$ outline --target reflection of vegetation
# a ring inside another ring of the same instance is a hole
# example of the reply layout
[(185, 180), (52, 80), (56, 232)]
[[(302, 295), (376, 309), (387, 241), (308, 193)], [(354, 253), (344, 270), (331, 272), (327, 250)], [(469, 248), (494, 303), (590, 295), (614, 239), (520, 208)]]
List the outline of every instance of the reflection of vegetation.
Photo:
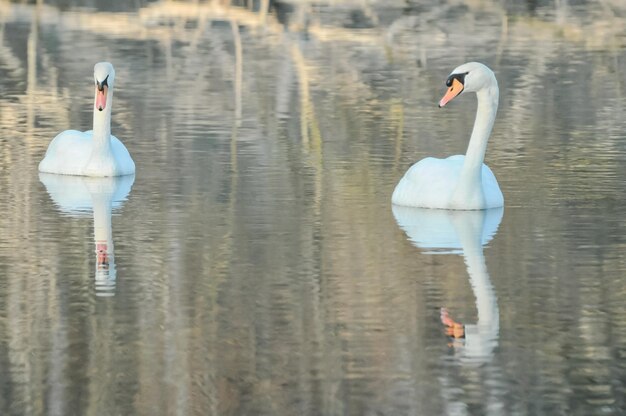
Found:
[[(0, 198), (0, 267), (7, 290), (0, 291), (0, 326), (9, 341), (0, 340), (0, 361), (9, 374), (10, 398), (0, 404), (3, 415), (11, 399), (17, 412), (31, 402), (42, 414), (46, 401), (71, 403), (78, 413), (162, 413), (265, 414), (308, 414), (393, 413), (441, 414), (438, 356), (437, 322), (423, 319), (444, 302), (470, 322), (475, 314), (470, 284), (458, 284), (465, 265), (422, 256), (402, 240), (389, 211), (389, 192), (407, 165), (423, 155), (462, 152), (472, 116), (434, 108), (446, 73), (463, 59), (495, 61), (503, 99), (489, 154), (507, 197), (507, 214), (497, 241), (485, 253), (501, 298), (502, 349), (516, 343), (528, 354), (528, 369), (520, 368), (521, 386), (499, 385), (501, 375), (520, 362), (497, 357), (483, 369), (450, 368), (445, 383), (479, 415), (486, 405), (464, 389), (476, 385), (510, 413), (509, 393), (520, 394), (525, 382), (548, 368), (570, 371), (558, 352), (566, 350), (582, 363), (580, 374), (556, 374), (562, 383), (551, 397), (556, 407), (584, 388), (584, 373), (609, 386), (608, 362), (593, 352), (622, 344), (599, 330), (621, 322), (624, 285), (614, 274), (623, 269), (624, 225), (614, 220), (625, 201), (621, 190), (625, 95), (623, 33), (622, 3), (607, 1), (599, 16), (562, 5), (556, 18), (552, 4), (529, 13), (508, 2), (452, 0), (443, 4), (403, 2), (288, 2), (293, 9), (281, 20), (265, 0), (258, 9), (231, 6), (229, 2), (141, 2), (137, 11), (96, 13), (79, 7), (66, 14), (49, 5), (0, 4), (0, 187), (5, 191)], [(31, 172), (54, 134), (65, 128), (89, 128), (90, 76), (92, 62), (111, 58), (119, 68), (120, 92), (116, 100), (116, 130), (141, 162), (134, 193), (116, 222), (116, 260), (125, 277), (112, 304), (97, 303), (85, 293), (93, 268), (80, 255), (91, 251), (90, 222), (59, 221)], [(568, 235), (553, 247), (550, 232)], [(521, 338), (507, 331), (523, 325)]]

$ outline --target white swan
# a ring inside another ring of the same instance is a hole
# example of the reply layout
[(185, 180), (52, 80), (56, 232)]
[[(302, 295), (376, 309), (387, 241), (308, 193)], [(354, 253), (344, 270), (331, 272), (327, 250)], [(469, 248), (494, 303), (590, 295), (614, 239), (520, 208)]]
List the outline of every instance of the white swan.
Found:
[(39, 172), (69, 175), (104, 177), (135, 174), (135, 164), (125, 146), (114, 136), (110, 132), (111, 113), (115, 75), (113, 65), (107, 62), (101, 62), (96, 64), (94, 68), (95, 92), (93, 115), (93, 130), (82, 132), (74, 130), (67, 130), (57, 135), (50, 143), (44, 158), (39, 165)]
[(111, 221), (112, 211), (120, 207), (127, 198), (131, 190), (135, 177), (134, 175), (127, 175), (119, 177), (95, 178), (68, 176), (40, 173), (39, 178), (46, 188), (54, 203), (65, 213), (73, 217), (79, 217), (88, 215), (93, 211), (94, 240), (96, 255), (95, 287), (97, 296), (111, 296), (115, 295), (116, 279), (116, 271)]
[(464, 92), (476, 92), (478, 104), (475, 122), (466, 155), (457, 155), (442, 159), (428, 157), (411, 166), (394, 190), (391, 203), (398, 205), (439, 209), (474, 210), (502, 207), (504, 203), (502, 194), (494, 174), (483, 162), (488, 141), (496, 115), (499, 95), (499, 90), (494, 73), (485, 65), (475, 62), (470, 62), (462, 65), (453, 70), (446, 82), (449, 89), (439, 103), (439, 107), (443, 107), (454, 98)]
[(449, 211), (397, 206), (392, 206), (394, 217), (414, 245), (431, 253), (454, 252), (461, 252), (465, 261), (470, 282), (474, 294), (478, 318), (477, 323), (465, 325), (454, 321), (448, 314), (447, 309), (443, 308), (441, 318), (450, 336), (463, 339), (460, 348), (463, 359), (471, 363), (483, 363), (490, 360), (498, 344), (499, 332), (499, 311), (497, 297), (488, 273), (482, 248), (495, 234), (502, 218), (504, 208), (499, 208), (477, 211)]

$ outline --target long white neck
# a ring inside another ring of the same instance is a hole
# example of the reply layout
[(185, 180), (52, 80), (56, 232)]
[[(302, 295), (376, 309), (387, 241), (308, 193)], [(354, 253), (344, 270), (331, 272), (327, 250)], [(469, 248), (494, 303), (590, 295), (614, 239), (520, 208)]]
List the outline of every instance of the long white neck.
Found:
[(107, 91), (106, 105), (103, 111), (99, 111), (96, 107), (94, 98), (93, 115), (93, 136), (94, 144), (92, 156), (110, 154), (111, 150), (111, 142), (110, 138), (111, 128), (111, 111), (113, 103), (113, 91), (110, 87)]
[(453, 197), (453, 201), (463, 207), (472, 206), (479, 208), (484, 208), (484, 194), (482, 184), (482, 167), (488, 142), (496, 116), (499, 97), (499, 93), (497, 82), (494, 77), (493, 82), (489, 87), (481, 89), (477, 93), (477, 109), (475, 121), (458, 184)]

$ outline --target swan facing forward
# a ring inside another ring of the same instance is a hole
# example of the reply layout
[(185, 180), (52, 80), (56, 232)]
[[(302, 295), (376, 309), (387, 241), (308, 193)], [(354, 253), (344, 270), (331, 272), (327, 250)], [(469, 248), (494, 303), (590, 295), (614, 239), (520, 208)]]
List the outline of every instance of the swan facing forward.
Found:
[(476, 92), (478, 102), (476, 117), (466, 155), (457, 155), (442, 159), (428, 157), (411, 166), (394, 190), (391, 203), (398, 205), (438, 209), (475, 210), (503, 207), (503, 196), (494, 174), (483, 162), (489, 137), (496, 117), (499, 95), (499, 90), (494, 73), (485, 65), (475, 62), (470, 62), (462, 65), (453, 70), (446, 82), (448, 89), (444, 97), (440, 100), (439, 107), (443, 107), (454, 98), (464, 92)]
[(115, 72), (112, 64), (105, 62), (96, 63), (94, 68), (95, 94), (93, 114), (93, 130), (82, 132), (74, 130), (67, 130), (57, 135), (49, 145), (44, 158), (39, 165), (39, 172), (70, 175), (101, 177), (121, 176), (135, 173), (135, 165), (126, 147), (114, 136), (110, 134), (111, 111), (115, 78)]

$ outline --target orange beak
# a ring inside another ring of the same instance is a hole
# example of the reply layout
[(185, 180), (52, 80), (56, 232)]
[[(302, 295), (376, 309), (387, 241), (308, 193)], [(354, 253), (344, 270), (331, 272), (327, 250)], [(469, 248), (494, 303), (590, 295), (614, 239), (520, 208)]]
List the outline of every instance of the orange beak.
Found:
[(452, 80), (452, 84), (440, 101), (439, 104), (439, 108), (443, 107), (450, 101), (460, 94), (464, 90), (464, 85), (456, 78)]

